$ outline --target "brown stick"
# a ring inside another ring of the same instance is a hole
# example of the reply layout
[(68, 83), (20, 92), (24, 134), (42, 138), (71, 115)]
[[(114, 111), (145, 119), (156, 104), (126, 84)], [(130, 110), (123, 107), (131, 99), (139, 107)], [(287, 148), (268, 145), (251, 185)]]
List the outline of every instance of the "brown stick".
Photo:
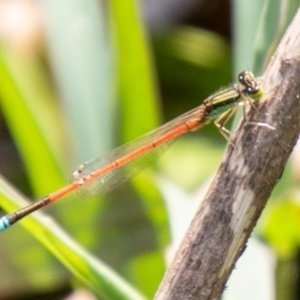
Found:
[(252, 110), (249, 117), (250, 122), (264, 122), (276, 128), (275, 130), (260, 126), (254, 126), (243, 121), (233, 139), (234, 147), (229, 144), (225, 157), (207, 195), (198, 210), (174, 259), (165, 276), (155, 297), (156, 300), (195, 299), (219, 299), (235, 263), (246, 247), (246, 243), (272, 191), (282, 174), (288, 158), (297, 140), (300, 129), (300, 10), (295, 17), (282, 40), (265, 73), (262, 82), (266, 94), (260, 101), (256, 111)]

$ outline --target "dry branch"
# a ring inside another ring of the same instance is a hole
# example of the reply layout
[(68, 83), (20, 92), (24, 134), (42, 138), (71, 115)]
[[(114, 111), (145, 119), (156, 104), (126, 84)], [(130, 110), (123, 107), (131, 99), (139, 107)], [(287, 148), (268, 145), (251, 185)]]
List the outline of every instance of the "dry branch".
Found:
[(273, 130), (260, 126), (255, 126), (242, 122), (233, 138), (234, 147), (229, 144), (225, 157), (207, 195), (199, 208), (173, 261), (166, 274), (156, 295), (155, 300), (196, 299), (206, 300), (211, 299), (219, 299), (229, 276), (237, 260), (245, 248), (248, 239), (274, 187), (280, 179), (289, 156), (297, 140), (300, 129), (300, 12), (298, 11), (264, 74), (262, 83), (265, 91), (256, 111), (252, 110), (249, 116), (249, 122), (263, 122), (277, 128)]

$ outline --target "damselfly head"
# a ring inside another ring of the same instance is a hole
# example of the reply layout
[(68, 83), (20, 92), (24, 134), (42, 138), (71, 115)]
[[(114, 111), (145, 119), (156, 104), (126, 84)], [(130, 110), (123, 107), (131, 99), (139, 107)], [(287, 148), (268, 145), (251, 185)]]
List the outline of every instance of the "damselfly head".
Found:
[(239, 82), (245, 87), (245, 93), (251, 96), (251, 98), (255, 99), (259, 99), (262, 95), (263, 94), (263, 90), (261, 86), (254, 76), (252, 72), (248, 71), (244, 71), (240, 73), (239, 72), (238, 78)]

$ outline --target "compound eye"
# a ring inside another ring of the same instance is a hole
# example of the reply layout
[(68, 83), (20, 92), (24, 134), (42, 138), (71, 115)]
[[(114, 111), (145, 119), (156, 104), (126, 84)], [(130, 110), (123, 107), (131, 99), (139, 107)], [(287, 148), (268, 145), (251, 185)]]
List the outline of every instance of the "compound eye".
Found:
[(247, 92), (248, 94), (252, 94), (253, 93), (253, 89), (251, 87), (247, 87)]
[(238, 76), (238, 81), (242, 84), (244, 84), (245, 80), (245, 78), (247, 71), (242, 71), (244, 72), (240, 72)]

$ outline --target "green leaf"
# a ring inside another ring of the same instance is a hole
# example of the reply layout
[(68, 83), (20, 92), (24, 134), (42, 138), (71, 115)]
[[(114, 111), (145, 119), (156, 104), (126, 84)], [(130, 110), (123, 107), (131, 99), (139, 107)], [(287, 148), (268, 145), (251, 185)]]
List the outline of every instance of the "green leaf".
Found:
[[(92, 289), (97, 295), (103, 299), (121, 299), (140, 300), (145, 299), (143, 296), (127, 283), (105, 264), (90, 254), (85, 250), (61, 229), (57, 225), (52, 219), (40, 212), (34, 214), (21, 221), (23, 226), (46, 248), (64, 264), (75, 277), (85, 285)], [(14, 209), (25, 206), (28, 202), (7, 183), (4, 179), (0, 178), (0, 203), (2, 207), (8, 210)]]
[(118, 70), (119, 92), (121, 103), (121, 112), (122, 130), (121, 137), (123, 143), (133, 139), (150, 130), (158, 125), (158, 110), (157, 95), (154, 77), (155, 73), (146, 32), (143, 24), (141, 20), (140, 10), (138, 6), (138, 1), (131, 0), (120, 1), (116, 0), (109, 1), (114, 31), (113, 35), (115, 39), (116, 52), (118, 63)]

